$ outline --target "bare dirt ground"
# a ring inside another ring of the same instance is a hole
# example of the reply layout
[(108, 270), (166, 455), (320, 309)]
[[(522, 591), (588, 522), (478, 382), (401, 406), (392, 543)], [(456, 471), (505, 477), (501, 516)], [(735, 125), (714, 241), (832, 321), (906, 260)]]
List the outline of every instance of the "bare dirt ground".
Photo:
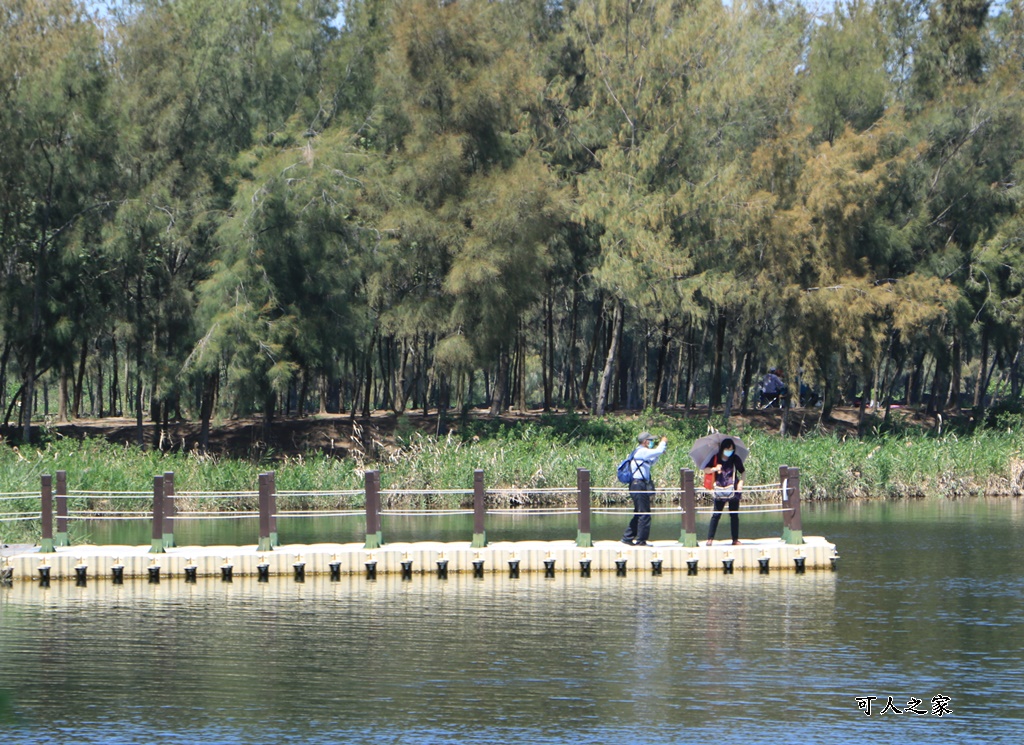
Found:
[[(389, 411), (376, 411), (368, 418), (347, 414), (334, 414), (276, 419), (268, 430), (261, 419), (238, 419), (221, 422), (211, 428), (209, 451), (214, 454), (235, 457), (279, 457), (319, 452), (335, 457), (345, 457), (352, 448), (368, 453), (396, 446), (395, 434), (398, 427), (417, 430), (425, 434), (442, 434), (458, 430), (460, 418), (452, 414), (440, 429), (436, 409), (427, 414), (418, 409), (399, 416)], [(47, 427), (50, 438), (103, 438), (113, 443), (131, 445), (139, 442), (137, 423), (133, 418), (82, 419)], [(820, 409), (790, 409), (787, 421), (787, 434), (821, 431), (856, 436), (858, 428), (858, 408), (836, 408), (830, 421), (822, 422)], [(199, 422), (177, 422), (171, 424), (158, 445), (164, 450), (191, 451), (199, 449)], [(782, 420), (780, 410), (759, 410), (732, 417), (730, 421), (734, 428), (743, 430), (756, 429), (780, 432)], [(546, 414), (538, 409), (524, 412), (512, 411), (498, 418), (507, 423), (535, 420)], [(934, 426), (934, 422), (909, 410), (894, 410), (893, 414), (916, 426), (926, 429)], [(155, 425), (147, 420), (143, 425), (143, 441), (148, 448), (154, 446)], [(489, 419), (487, 410), (474, 410), (468, 415), (473, 419)], [(706, 411), (694, 410), (688, 416), (705, 419)], [(682, 411), (669, 413), (683, 415)]]

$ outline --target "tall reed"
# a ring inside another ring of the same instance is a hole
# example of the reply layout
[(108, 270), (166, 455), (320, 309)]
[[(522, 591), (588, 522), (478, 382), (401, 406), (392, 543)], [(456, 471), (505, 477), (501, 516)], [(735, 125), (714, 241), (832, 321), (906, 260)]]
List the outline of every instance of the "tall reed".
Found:
[[(146, 510), (155, 474), (174, 471), (177, 492), (251, 492), (247, 495), (182, 497), (181, 508), (196, 510), (255, 510), (259, 473), (274, 470), (278, 492), (304, 492), (279, 498), (279, 509), (310, 510), (361, 507), (364, 470), (379, 468), (384, 490), (417, 490), (415, 495), (385, 497), (386, 505), (449, 506), (469, 504), (474, 470), (483, 469), (486, 487), (502, 491), (492, 501), (507, 504), (546, 504), (573, 501), (578, 468), (590, 470), (593, 487), (618, 487), (603, 499), (628, 502), (626, 491), (615, 480), (615, 465), (635, 447), (641, 429), (669, 437), (668, 450), (653, 470), (660, 489), (678, 485), (680, 469), (696, 467), (687, 454), (694, 439), (708, 432), (708, 421), (649, 411), (639, 415), (614, 415), (603, 418), (566, 414), (515, 424), (475, 421), (462, 423), (458, 432), (436, 438), (400, 426), (392, 446), (376, 460), (353, 457), (338, 459), (319, 453), (259, 461), (203, 456), (192, 453), (160, 453), (93, 440), (61, 440), (37, 447), (0, 447), (0, 492), (38, 492), (41, 474), (65, 470), (70, 491), (139, 492), (140, 496), (74, 497), (71, 509)], [(787, 438), (761, 429), (733, 430), (750, 449), (746, 477), (747, 484), (777, 483), (779, 465), (800, 467), (804, 499), (932, 497), (955, 498), (978, 495), (1020, 495), (1024, 489), (1024, 441), (1015, 429), (937, 436), (928, 432), (876, 433), (860, 438), (821, 434)], [(33, 528), (20, 523), (0, 523), (0, 538), (10, 541), (32, 534)], [(38, 496), (3, 503), (0, 512), (39, 511)], [(460, 494), (436, 494), (430, 490), (462, 490)], [(351, 495), (326, 494), (351, 490)]]

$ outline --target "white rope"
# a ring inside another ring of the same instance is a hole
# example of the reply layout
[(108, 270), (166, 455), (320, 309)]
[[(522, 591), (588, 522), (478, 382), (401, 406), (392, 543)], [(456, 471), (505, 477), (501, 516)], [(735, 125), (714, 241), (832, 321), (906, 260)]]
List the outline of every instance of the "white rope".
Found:
[(457, 515), (474, 514), (474, 510), (441, 510), (419, 511), (411, 510), (407, 511), (399, 510), (381, 510), (380, 515), (399, 516), (438, 516)]
[(104, 496), (120, 498), (123, 497), (153, 497), (153, 492), (126, 492), (104, 491), (91, 491), (69, 490), (68, 496)]
[(153, 516), (151, 511), (128, 511), (124, 510), (116, 511), (95, 511), (77, 510), (69, 513), (67, 517), (72, 517), (87, 516), (92, 517), (114, 515), (135, 515), (149, 517)]
[(509, 508), (505, 509), (488, 509), (486, 514), (523, 515), (566, 515), (579, 514), (580, 510), (573, 508)]
[(631, 508), (626, 507), (618, 508), (610, 507), (608, 508), (591, 509), (592, 514), (638, 514), (643, 515), (666, 514), (681, 514), (681, 510), (677, 508), (653, 508), (648, 512), (636, 512)]
[(350, 517), (358, 515), (367, 515), (367, 510), (336, 510), (329, 512), (319, 512), (315, 510), (287, 510), (287, 511), (274, 514), (272, 517), (279, 518), (314, 518), (329, 517), (333, 518), (342, 517)]
[(572, 492), (576, 493), (576, 488), (572, 487), (524, 487), (522, 488), (499, 488), (486, 490), (488, 494), (520, 494), (525, 493), (536, 494), (545, 493), (552, 494)]
[(13, 522), (22, 521), (39, 520), (41, 516), (35, 515), (34, 516), (5, 518), (0, 519), (0, 522)]
[[(742, 512), (746, 514), (757, 513), (767, 513), (790, 512), (793, 508), (760, 508), (755, 506), (749, 507), (741, 507), (741, 509), (736, 511), (737, 513)], [(716, 512), (731, 512), (731, 510), (719, 510), (717, 511), (712, 508), (700, 508), (695, 510), (695, 514), (713, 514)]]
[(36, 519), (41, 519), (41, 514), (37, 512), (33, 512), (31, 513), (22, 511), (20, 512), (16, 512), (0, 513), (0, 517), (19, 517), (27, 515), (32, 515)]
[[(414, 495), (445, 494), (472, 494), (474, 490), (460, 489), (445, 490), (441, 489), (425, 489), (421, 490), (380, 490), (378, 494), (391, 496), (398, 495), (403, 495), (407, 494)], [(356, 494), (362, 494), (364, 491), (360, 491)]]
[[(139, 521), (149, 519), (146, 517), (135, 517), (103, 516), (102, 520), (134, 520)], [(86, 515), (81, 516), (75, 515), (69, 515), (67, 519), (74, 520), (87, 521), (97, 519), (97, 518)]]
[(340, 517), (359, 516), (366, 513), (362, 510), (351, 510), (349, 511), (335, 511), (331, 512), (311, 511), (291, 511), (273, 514), (272, 517), (288, 518), (293, 517)]
[(41, 494), (38, 491), (36, 492), (9, 493), (0, 495), (0, 501), (13, 501), (22, 499), (26, 497), (30, 497), (41, 498)]
[(223, 497), (247, 497), (258, 496), (259, 491), (238, 491), (234, 492), (178, 492), (174, 495), (169, 495), (177, 498), (184, 497), (191, 497), (195, 498), (208, 497), (212, 498)]
[[(667, 488), (656, 488), (652, 490), (643, 490), (642, 493), (660, 495), (667, 495), (675, 497), (682, 495), (685, 491), (678, 487), (669, 487)], [(620, 495), (628, 495), (632, 492), (625, 488), (620, 489), (612, 488), (599, 488), (597, 489), (591, 489), (591, 493), (599, 495), (603, 494)], [(695, 492), (698, 493), (705, 491), (702, 486), (695, 487)]]
[[(242, 519), (258, 517), (260, 513), (254, 512), (232, 512), (230, 513), (212, 513), (208, 515), (201, 515), (194, 519), (201, 520), (215, 520)], [(189, 518), (194, 513), (186, 512), (175, 515), (174, 520)]]
[(190, 517), (221, 517), (226, 515), (231, 516), (258, 516), (259, 512), (255, 511), (221, 512), (184, 511), (183, 511), (176, 513), (171, 517), (175, 519)]
[(288, 496), (292, 497), (303, 496), (307, 497), (328, 496), (359, 496), (364, 494), (365, 490), (342, 490), (338, 491), (284, 491), (276, 492), (276, 496)]

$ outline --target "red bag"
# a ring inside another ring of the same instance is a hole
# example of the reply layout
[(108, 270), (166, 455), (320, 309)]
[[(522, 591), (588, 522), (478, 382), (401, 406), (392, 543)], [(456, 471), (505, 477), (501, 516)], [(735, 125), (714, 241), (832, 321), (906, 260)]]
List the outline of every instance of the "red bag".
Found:
[[(715, 473), (706, 473), (704, 476), (704, 489), (709, 490), (713, 490), (715, 486)], [(712, 466), (717, 465), (717, 454), (712, 461)]]

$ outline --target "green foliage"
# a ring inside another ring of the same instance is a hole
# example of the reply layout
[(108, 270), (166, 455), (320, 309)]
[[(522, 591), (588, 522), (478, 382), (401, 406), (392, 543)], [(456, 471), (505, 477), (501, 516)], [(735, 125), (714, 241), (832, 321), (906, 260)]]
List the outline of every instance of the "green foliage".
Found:
[[(699, 403), (728, 416), (768, 365), (780, 365), (824, 393), (823, 420), (853, 391), (956, 414), (966, 403), (983, 422), (987, 406), (1020, 399), (1024, 380), (1019, 358), (1024, 329), (1022, 3), (981, 0), (846, 2), (812, 17), (802, 4), (675, 0), (657, 3), (376, 0), (317, 0), (129, 0), (92, 19), (72, 0), (11, 0), (0, 9), (0, 317), (0, 408), (21, 416), (24, 441), (56, 392), (58, 416), (134, 414), (141, 439), (144, 421), (246, 414), (321, 409), (464, 409), (485, 400), (493, 413), (535, 406), (605, 410)], [(864, 416), (862, 431), (891, 428)]]

